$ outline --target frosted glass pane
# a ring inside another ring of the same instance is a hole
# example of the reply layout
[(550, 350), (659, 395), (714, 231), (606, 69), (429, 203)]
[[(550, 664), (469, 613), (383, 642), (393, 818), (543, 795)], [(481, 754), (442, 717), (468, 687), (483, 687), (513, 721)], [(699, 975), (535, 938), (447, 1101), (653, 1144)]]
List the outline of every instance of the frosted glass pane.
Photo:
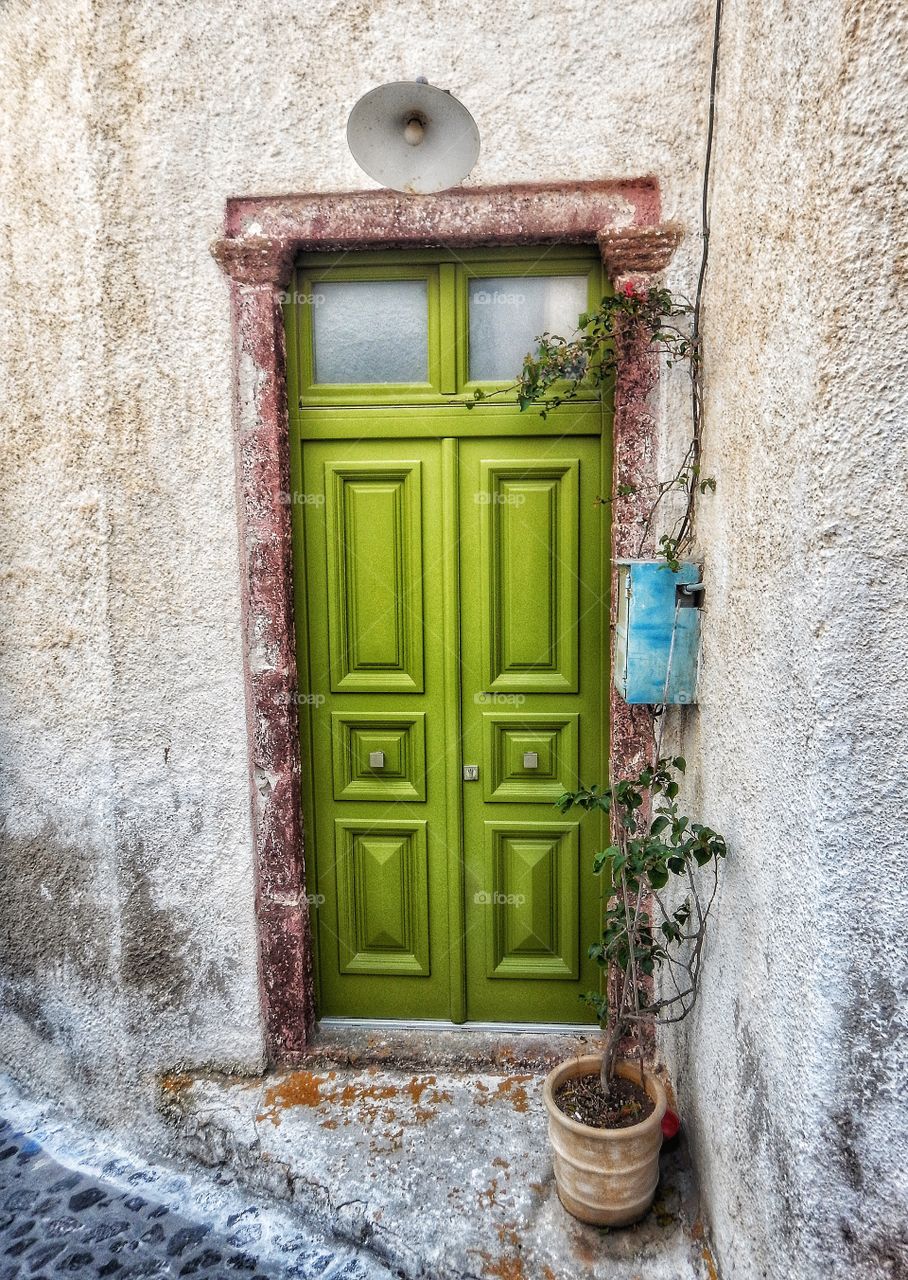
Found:
[(535, 276), (480, 278), (470, 281), (469, 306), (469, 377), (475, 381), (514, 381), (520, 371), (525, 355), (537, 347), (535, 339), (545, 331), (568, 338), (575, 332), (579, 315), (588, 309), (587, 276)]
[(427, 282), (423, 280), (388, 280), (384, 281), (340, 281), (319, 283), (314, 286), (312, 330), (313, 334), (314, 382), (322, 384), (428, 382), (428, 329)]

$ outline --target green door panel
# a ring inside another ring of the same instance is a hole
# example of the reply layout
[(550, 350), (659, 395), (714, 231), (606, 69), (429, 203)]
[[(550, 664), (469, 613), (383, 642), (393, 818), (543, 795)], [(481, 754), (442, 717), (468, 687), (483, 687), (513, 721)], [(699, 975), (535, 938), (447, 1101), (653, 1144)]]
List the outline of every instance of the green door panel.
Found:
[[(517, 341), (504, 312), (470, 318), (470, 307), (519, 305), (524, 293), (547, 307), (545, 281), (520, 292), (521, 278), (566, 275), (569, 295), (596, 304), (603, 286), (597, 253), (582, 246), (545, 246), (530, 250), (311, 255), (300, 265), (286, 309), (296, 612), (307, 874), (315, 935), (319, 1016), (529, 1023), (589, 1023), (591, 1014), (578, 997), (600, 981), (586, 948), (598, 934), (601, 887), (590, 866), (607, 833), (592, 820), (560, 815), (554, 804), (563, 791), (607, 775), (608, 637), (607, 506), (596, 501), (608, 488), (607, 409), (591, 391), (547, 415), (520, 411), (496, 383), (471, 383), (471, 369), (497, 371), (499, 364), (472, 360), (470, 348), (489, 334), (507, 353)], [(355, 336), (357, 288), (378, 281), (364, 300), (397, 299), (387, 334)], [(407, 386), (377, 379), (417, 366), (428, 378)], [(462, 402), (478, 384), (494, 398), (467, 413)], [(414, 343), (413, 353), (394, 350), (393, 324)], [(341, 381), (349, 368), (377, 380), (357, 385)], [(312, 320), (322, 285), (332, 311)], [(463, 765), (479, 766), (477, 781), (463, 781)]]
[(553, 804), (564, 790), (601, 776), (603, 749), (602, 701), (606, 645), (603, 507), (595, 504), (602, 487), (600, 439), (510, 439), (460, 442), (461, 531), (462, 715), (464, 761), (481, 763), (479, 782), (463, 784), (467, 999), (467, 1018), (472, 1021), (589, 1022), (589, 1012), (578, 996), (598, 984), (598, 969), (585, 953), (598, 932), (599, 882), (590, 869), (600, 834), (591, 818), (582, 824), (559, 815)]
[(480, 535), (478, 559), (484, 685), (491, 691), (577, 691), (577, 577), (565, 567), (576, 565), (578, 552), (578, 464), (573, 457), (551, 462), (545, 457), (524, 461), (517, 456), (521, 442), (501, 460), (481, 459), (474, 505), (478, 508)]
[[(424, 712), (406, 714), (382, 712), (368, 713), (331, 712), (331, 721), (334, 800), (426, 800), (425, 776), (426, 770)], [(380, 764), (373, 758), (379, 751), (383, 758)]]
[(423, 690), (421, 462), (414, 460), (391, 466), (364, 458), (342, 463), (332, 461), (324, 463), (324, 479), (329, 637), (331, 685), (332, 691), (419, 692)]
[(483, 748), (483, 798), (486, 803), (530, 802), (554, 804), (566, 790), (575, 788), (579, 772), (579, 716), (577, 712), (524, 714), (511, 712), (483, 712), (482, 744)]
[[(481, 931), (485, 942), (485, 970), (474, 979), (508, 979), (522, 995), (529, 1022), (538, 1018), (535, 988), (522, 988), (521, 979), (576, 980), (579, 972), (578, 865), (578, 823), (562, 824), (528, 821), (497, 822), (483, 821), (484, 855), (482, 870), (490, 889), (474, 893), (474, 904), (483, 908)], [(470, 985), (467, 989), (473, 1001), (482, 995)], [(568, 1007), (566, 1016), (577, 1011)], [(492, 999), (498, 1001), (493, 988)]]
[(309, 689), (303, 705), (308, 756), (307, 859), (316, 872), (314, 921), (318, 947), (321, 1014), (377, 1018), (449, 1018), (450, 998), (446, 828), (444, 662), (438, 565), (442, 557), (441, 528), (435, 516), (441, 501), (441, 445), (436, 441), (304, 442), (300, 483), (304, 498), (305, 604)]
[(362, 973), (393, 976), (407, 974), (425, 976), (430, 974), (426, 821), (377, 820), (368, 816), (358, 819), (335, 819), (335, 850), (338, 899), (338, 928), (340, 967), (343, 974)]

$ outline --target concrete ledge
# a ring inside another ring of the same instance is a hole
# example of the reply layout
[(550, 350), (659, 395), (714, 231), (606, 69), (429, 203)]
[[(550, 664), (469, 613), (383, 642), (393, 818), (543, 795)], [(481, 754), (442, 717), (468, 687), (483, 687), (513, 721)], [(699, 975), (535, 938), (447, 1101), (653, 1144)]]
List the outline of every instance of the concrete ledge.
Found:
[(545, 1074), (565, 1058), (594, 1052), (601, 1038), (598, 1031), (556, 1032), (544, 1028), (524, 1032), (480, 1030), (461, 1027), (440, 1028), (432, 1025), (420, 1027), (383, 1027), (373, 1022), (368, 1025), (318, 1023), (312, 1040), (304, 1052), (293, 1054), (284, 1065), (290, 1067), (311, 1067), (334, 1066), (357, 1067), (376, 1065), (425, 1072), (429, 1070), (456, 1072), (487, 1069), (504, 1073), (518, 1071)]
[(636, 1227), (612, 1232), (584, 1226), (565, 1214), (555, 1193), (541, 1094), (541, 1067), (492, 1071), (413, 1070), (374, 1065), (352, 1069), (328, 1063), (250, 1080), (182, 1076), (163, 1081), (162, 1109), (174, 1127), (180, 1151), (202, 1165), (223, 1169), (251, 1190), (271, 1195), (338, 1240), (366, 1250), (407, 1280), (705, 1280), (712, 1280), (696, 1222), (696, 1198), (683, 1151), (663, 1156), (662, 1180), (653, 1212)]

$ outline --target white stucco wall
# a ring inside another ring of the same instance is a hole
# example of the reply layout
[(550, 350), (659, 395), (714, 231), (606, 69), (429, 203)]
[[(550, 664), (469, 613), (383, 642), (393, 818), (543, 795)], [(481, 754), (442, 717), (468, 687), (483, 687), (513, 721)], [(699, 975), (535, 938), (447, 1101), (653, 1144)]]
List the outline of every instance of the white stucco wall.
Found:
[[(4, 905), (0, 942), (0, 1063), (26, 1084), (133, 1133), (147, 1132), (155, 1074), (178, 1065), (252, 1069), (261, 1062), (240, 643), (227, 286), (208, 253), (228, 195), (366, 187), (343, 142), (346, 115), (357, 96), (380, 81), (423, 74), (456, 92), (476, 116), (485, 145), (471, 183), (657, 175), (665, 213), (689, 230), (668, 282), (693, 289), (710, 33), (706, 0), (617, 0), (592, 18), (588, 4), (336, 3), (16, 3), (6, 4), (0, 29), (0, 301), (2, 418), (0, 680)], [(680, 1084), (723, 1271), (736, 1279), (883, 1275), (894, 1228), (897, 1105), (892, 1035), (902, 909), (898, 821), (903, 615), (904, 407), (894, 286), (899, 82), (905, 58), (884, 0), (804, 6), (727, 0), (715, 176), (715, 222), (705, 320), (708, 345), (707, 466), (720, 485), (701, 505), (699, 533), (709, 578), (701, 707), (684, 729), (696, 804), (732, 844), (700, 1010), (680, 1041), (666, 1045)], [(679, 381), (666, 397), (666, 422), (684, 421)]]
[(705, 472), (718, 477), (717, 495), (700, 503), (699, 533), (708, 580), (700, 706), (686, 733), (686, 753), (694, 763), (694, 803), (705, 820), (728, 836), (730, 851), (699, 1009), (671, 1056), (694, 1137), (704, 1195), (725, 1279), (908, 1276), (908, 1206), (906, 1076), (904, 772), (899, 751), (906, 718), (908, 583), (905, 568), (908, 392), (902, 303), (906, 260), (904, 113), (908, 40), (891, 4), (756, 5), (730, 0), (723, 29), (710, 272), (705, 311), (707, 371)]
[[(666, 214), (692, 224), (705, 103), (704, 0), (619, 4), (594, 24), (585, 4), (398, 3), (97, 3), (7, 4), (0, 27), (1, 198), (4, 226), (0, 264), (2, 436), (0, 667), (4, 911), (0, 1059), (21, 1081), (121, 1126), (145, 1125), (155, 1073), (178, 1064), (254, 1068), (261, 1057), (246, 768), (231, 412), (231, 366), (227, 284), (208, 253), (229, 195), (369, 187), (344, 144), (346, 116), (358, 96), (381, 81), (423, 74), (456, 92), (476, 116), (485, 144), (473, 183), (654, 174), (662, 179)], [(689, 280), (695, 244), (680, 255), (678, 272)]]

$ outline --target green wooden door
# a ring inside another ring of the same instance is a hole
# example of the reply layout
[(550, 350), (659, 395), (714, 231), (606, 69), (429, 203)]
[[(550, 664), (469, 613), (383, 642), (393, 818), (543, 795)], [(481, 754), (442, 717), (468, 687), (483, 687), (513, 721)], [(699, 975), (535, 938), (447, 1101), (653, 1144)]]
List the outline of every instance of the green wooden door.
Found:
[(589, 871), (599, 835), (595, 823), (563, 817), (553, 805), (564, 791), (601, 775), (604, 630), (600, 512), (600, 440), (576, 438), (565, 440), (537, 438), (463, 442), (460, 461), (461, 519), (462, 724), (464, 757), (480, 763), (479, 782), (463, 784), (468, 1017), (480, 1021), (590, 1021), (576, 994), (597, 985), (596, 969), (585, 955), (598, 930), (598, 883)]
[(450, 1004), (447, 924), (444, 663), (441, 578), (442, 538), (435, 514), (441, 503), (440, 446), (433, 441), (307, 442), (303, 452), (309, 609), (310, 713), (314, 795), (314, 832), (322, 1008), (367, 1017), (447, 1018)]
[[(608, 484), (601, 406), (588, 397), (543, 419), (507, 402), (467, 412), (460, 402), (475, 384), (494, 391), (498, 366), (514, 360), (510, 329), (496, 354), (496, 317), (474, 316), (483, 298), (524, 298), (519, 281), (562, 275), (571, 306), (579, 289), (593, 302), (601, 285), (596, 258), (573, 249), (544, 261), (487, 253), (454, 262), (437, 253), (307, 262), (297, 278), (300, 297), (315, 299), (323, 283), (380, 286), (358, 298), (365, 324), (370, 306), (402, 331), (382, 355), (383, 373), (373, 386), (360, 380), (376, 353), (351, 352), (349, 319), (339, 357), (330, 348), (331, 324), (292, 304), (288, 313), (295, 560), (307, 864), (317, 953), (320, 1016), (469, 1022), (580, 1023), (591, 1020), (578, 996), (599, 981), (586, 949), (596, 935), (601, 885), (589, 869), (603, 833), (553, 807), (562, 790), (604, 777), (607, 688), (606, 508), (595, 502)], [(343, 361), (355, 361), (360, 382), (344, 375)]]

